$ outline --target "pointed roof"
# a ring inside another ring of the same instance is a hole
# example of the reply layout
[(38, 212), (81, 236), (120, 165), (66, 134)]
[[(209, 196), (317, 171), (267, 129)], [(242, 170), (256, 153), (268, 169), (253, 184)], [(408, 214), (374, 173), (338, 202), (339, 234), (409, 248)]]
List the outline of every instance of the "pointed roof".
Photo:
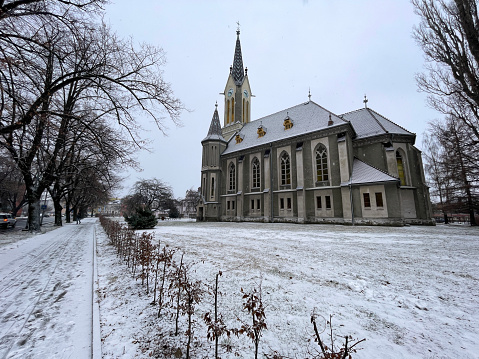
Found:
[(243, 83), (244, 77), (244, 72), (242, 56), (240, 40), (239, 38), (240, 32), (241, 31), (237, 30), (237, 37), (235, 51), (233, 64), (232, 71), (232, 75), (236, 85), (240, 85)]
[(353, 161), (353, 167), (352, 171), (351, 182), (347, 181), (340, 184), (343, 186), (348, 186), (349, 184), (356, 185), (360, 185), (376, 183), (393, 182), (398, 182), (399, 179), (391, 176), (385, 172), (382, 171), (366, 163), (355, 157)]
[(361, 109), (340, 115), (341, 118), (350, 122), (353, 126), (357, 134), (357, 139), (359, 139), (388, 133), (415, 136), (415, 135), (373, 110), (369, 108), (363, 108)]
[(207, 136), (201, 141), (203, 142), (209, 140), (217, 140), (225, 142), (228, 142), (223, 138), (217, 107), (217, 103), (215, 109), (212, 119), (209, 130)]

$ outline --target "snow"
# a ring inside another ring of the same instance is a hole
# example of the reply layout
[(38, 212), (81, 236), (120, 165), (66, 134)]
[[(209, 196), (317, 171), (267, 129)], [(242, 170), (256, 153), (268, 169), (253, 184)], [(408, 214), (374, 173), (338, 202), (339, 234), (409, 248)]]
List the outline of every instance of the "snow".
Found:
[(0, 358), (90, 358), (93, 350), (99, 347), (99, 338), (92, 337), (93, 282), (94, 240), (95, 220), (88, 220), (80, 226), (70, 225), (39, 235), (24, 239), (25, 232), (10, 232), (10, 239), (1, 242), (0, 253)]
[[(465, 226), (441, 225), (434, 227), (350, 227), (344, 226), (253, 223), (198, 223), (190, 221), (163, 221), (153, 230), (156, 240), (177, 249), (174, 259), (178, 261), (181, 253), (194, 270), (193, 277), (211, 286), (221, 269), (219, 309), (230, 328), (250, 319), (242, 309), (241, 287), (247, 292), (261, 284), (268, 328), (261, 339), (260, 354), (276, 351), (289, 358), (305, 358), (318, 347), (311, 339), (314, 333), (310, 320), (313, 310), (317, 315), (317, 322), (323, 341), (330, 343), (325, 321), (332, 315), (332, 325), (339, 345), (346, 334), (356, 339), (366, 338), (352, 358), (479, 358), (479, 353), (479, 280), (479, 229)], [(160, 353), (185, 352), (186, 319), (181, 317), (181, 336), (175, 337), (172, 333), (174, 324), (169, 316), (156, 319), (157, 310), (141, 281), (133, 278), (125, 262), (118, 257), (96, 219), (85, 219), (81, 225), (69, 225), (48, 233), (0, 246), (0, 358), (91, 358), (92, 323), (101, 322), (101, 352), (103, 358), (175, 357)], [(213, 296), (206, 293), (195, 314), (195, 345), (192, 349), (192, 358), (212, 358), (214, 354), (211, 342), (206, 342), (206, 330), (201, 318), (205, 312), (213, 310)], [(233, 338), (221, 338), (223, 358), (252, 358), (255, 349), (247, 337)], [(92, 308), (93, 248), (96, 239), (99, 313)], [(232, 347), (233, 353), (223, 353), (226, 343)], [(98, 346), (94, 345), (95, 357), (99, 357)]]

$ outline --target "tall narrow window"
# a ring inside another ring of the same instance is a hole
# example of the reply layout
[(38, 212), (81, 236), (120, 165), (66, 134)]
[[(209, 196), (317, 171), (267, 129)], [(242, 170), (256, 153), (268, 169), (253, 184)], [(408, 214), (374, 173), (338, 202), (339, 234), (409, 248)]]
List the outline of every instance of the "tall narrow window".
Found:
[(288, 154), (284, 153), (281, 158), (281, 185), (287, 185), (291, 184), (290, 167), (290, 159)]
[(316, 181), (320, 182), (323, 181), (328, 181), (329, 176), (328, 175), (327, 153), (325, 146), (321, 145), (319, 145), (316, 150), (315, 157), (316, 155), (316, 175), (317, 173)]
[(215, 195), (215, 180), (214, 176), (211, 180), (211, 188), (210, 195), (212, 199)]
[(230, 191), (234, 191), (236, 186), (235, 185), (235, 178), (236, 180), (235, 171), (235, 166), (232, 162), (229, 168), (229, 189)]
[(322, 209), (322, 205), (321, 196), (317, 196), (316, 199), (316, 208), (318, 209)]
[(287, 209), (291, 209), (292, 207), (292, 202), (290, 197), (288, 197), (287, 200)]
[(227, 115), (226, 124), (229, 124), (230, 122), (230, 102), (231, 101), (227, 100), (227, 109), (226, 113)]
[(331, 209), (331, 197), (329, 196), (325, 196), (325, 203), (326, 209)]
[(370, 195), (369, 193), (363, 193), (364, 205), (365, 208), (371, 208)]
[(235, 103), (234, 98), (232, 98), (231, 103), (232, 104), (231, 111), (232, 116), (231, 117), (231, 122), (232, 124), (235, 120)]
[(401, 186), (405, 186), (406, 184), (405, 176), (404, 165), (403, 159), (399, 151), (396, 151), (396, 158), (397, 164), (398, 174), (400, 181)]
[(256, 206), (257, 210), (259, 210), (261, 209), (261, 200), (259, 199), (257, 199), (257, 208)]
[(251, 209), (254, 210), (254, 199), (252, 199), (251, 202)]
[(284, 198), (280, 198), (280, 209), (284, 209)]
[(383, 207), (383, 197), (381, 192), (377, 192), (375, 193), (376, 205), (378, 207)]
[(252, 187), (255, 188), (259, 188), (260, 186), (260, 164), (258, 158), (255, 157), (252, 162)]

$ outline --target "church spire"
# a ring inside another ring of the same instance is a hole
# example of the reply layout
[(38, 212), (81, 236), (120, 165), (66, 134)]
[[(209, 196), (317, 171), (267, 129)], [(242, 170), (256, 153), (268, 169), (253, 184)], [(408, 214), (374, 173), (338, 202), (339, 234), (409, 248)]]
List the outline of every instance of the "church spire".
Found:
[(233, 64), (232, 71), (233, 78), (235, 82), (236, 85), (240, 85), (243, 83), (244, 77), (244, 72), (242, 56), (240, 40), (239, 38), (240, 32), (239, 28), (239, 24), (238, 22), (237, 37), (235, 51)]
[(222, 132), (217, 106), (218, 108), (218, 104), (216, 103), (214, 112), (210, 126), (207, 136), (203, 141), (210, 140), (219, 140), (224, 141), (226, 142), (222, 135)]

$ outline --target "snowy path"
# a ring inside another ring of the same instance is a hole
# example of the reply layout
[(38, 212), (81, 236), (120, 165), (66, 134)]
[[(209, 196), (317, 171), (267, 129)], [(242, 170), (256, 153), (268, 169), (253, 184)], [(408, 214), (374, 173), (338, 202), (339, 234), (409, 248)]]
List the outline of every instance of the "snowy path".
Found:
[(98, 310), (95, 306), (94, 290), (95, 266), (95, 227), (96, 219), (86, 219), (79, 225), (68, 224), (59, 229), (0, 248), (0, 359), (9, 358), (86, 358), (99, 357)]

